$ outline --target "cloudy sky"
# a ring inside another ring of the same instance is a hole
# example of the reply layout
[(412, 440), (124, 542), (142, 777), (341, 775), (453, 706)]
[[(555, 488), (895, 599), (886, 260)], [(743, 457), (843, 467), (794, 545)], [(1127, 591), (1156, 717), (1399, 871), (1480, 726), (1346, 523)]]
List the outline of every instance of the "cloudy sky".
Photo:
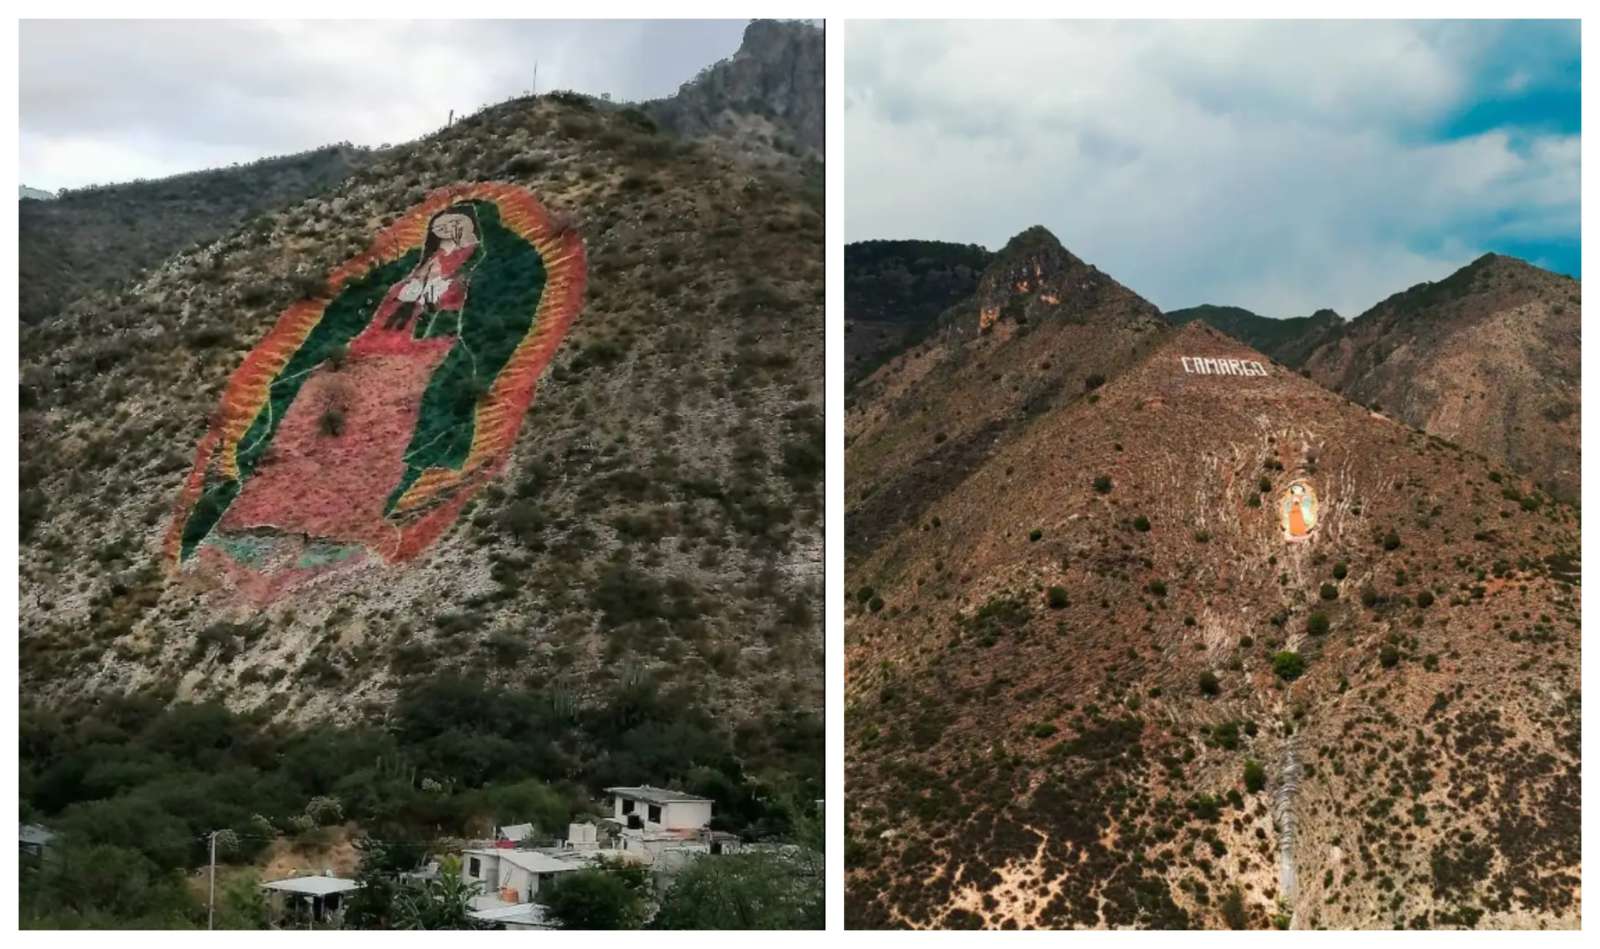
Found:
[(1488, 250), (1511, 254), (1574, 276), (1579, 270), (1579, 31), (1576, 22), (1371, 22), (850, 23), (846, 32), (846, 232), (849, 240), (911, 237), (977, 243), (996, 249), (1027, 225), (1045, 224), (1072, 250), (1166, 310), (1203, 303), (1240, 305), (1270, 316), (1304, 315), (1326, 305), (1352, 317), (1391, 292), (1444, 276)]
[(454, 22), (24, 21), (20, 25), (21, 182), (48, 189), (160, 176), (303, 150), (342, 140), (366, 146), (405, 141), (441, 127), (452, 108), (458, 115), (531, 89), (537, 63), (539, 92), (565, 88), (630, 100), (668, 96), (702, 68), (737, 51), (746, 21), (458, 21)]

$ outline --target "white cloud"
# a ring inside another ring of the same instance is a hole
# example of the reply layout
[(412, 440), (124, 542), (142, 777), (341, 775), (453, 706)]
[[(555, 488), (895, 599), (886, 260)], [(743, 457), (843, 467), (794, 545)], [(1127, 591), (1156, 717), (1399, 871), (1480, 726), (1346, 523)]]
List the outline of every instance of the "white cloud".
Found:
[(31, 186), (55, 188), (163, 175), (303, 150), (341, 141), (370, 146), (409, 140), (443, 126), (452, 110), (459, 115), (532, 89), (537, 64), (539, 92), (564, 87), (631, 100), (669, 95), (701, 68), (735, 52), (745, 21), (77, 21), (23, 21), (20, 27), (21, 176)]
[(846, 53), (846, 228), (850, 239), (909, 236), (999, 245), (1029, 224), (1043, 223), (1070, 248), (1166, 309), (1206, 302), (1237, 304), (1277, 317), (1302, 314), (1326, 305), (1352, 316), (1390, 293), (1422, 280), (1440, 278), (1483, 252), (1482, 237), (1577, 221), (1577, 138), (1555, 136), (1516, 143), (1499, 131), (1448, 142), (1430, 142), (1418, 132), (1455, 110), (1472, 90), (1471, 59), (1490, 39), (1481, 31), (1454, 24), (1383, 23), (989, 23), (851, 24)]

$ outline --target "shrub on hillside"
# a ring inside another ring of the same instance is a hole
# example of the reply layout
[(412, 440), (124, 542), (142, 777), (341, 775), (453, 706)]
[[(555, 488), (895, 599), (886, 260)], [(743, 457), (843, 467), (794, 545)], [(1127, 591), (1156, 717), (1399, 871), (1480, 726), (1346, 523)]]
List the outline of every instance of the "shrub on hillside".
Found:
[(1244, 783), (1248, 792), (1253, 793), (1258, 793), (1264, 788), (1266, 778), (1265, 769), (1259, 762), (1252, 759), (1246, 761), (1243, 774)]
[(1286, 681), (1293, 681), (1303, 674), (1305, 667), (1304, 661), (1300, 654), (1293, 651), (1285, 650), (1275, 653), (1272, 660), (1274, 673), (1280, 678)]

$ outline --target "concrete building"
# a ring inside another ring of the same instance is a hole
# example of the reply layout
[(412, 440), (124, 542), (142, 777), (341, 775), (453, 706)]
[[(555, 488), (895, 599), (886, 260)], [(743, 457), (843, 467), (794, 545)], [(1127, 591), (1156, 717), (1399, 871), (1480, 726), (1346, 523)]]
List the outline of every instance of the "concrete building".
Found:
[(549, 886), (558, 875), (582, 869), (588, 865), (586, 861), (559, 858), (541, 850), (523, 850), (496, 848), (475, 848), (462, 851), (462, 878), (482, 884), (484, 895), (495, 895), (501, 903), (512, 904), (534, 901), (541, 889)]
[(645, 785), (636, 787), (613, 787), (606, 790), (612, 797), (614, 819), (625, 828), (650, 831), (696, 830), (707, 827), (711, 820), (713, 803), (710, 799), (675, 791)]
[(607, 788), (612, 797), (613, 813), (612, 825), (617, 847), (627, 852), (637, 854), (658, 873), (670, 873), (683, 865), (690, 857), (701, 854), (721, 854), (736, 852), (740, 844), (736, 835), (713, 831), (710, 827), (713, 803), (710, 799), (682, 792), (645, 786)]
[(40, 856), (51, 843), (56, 835), (42, 825), (20, 824), (19, 842), (20, 853), (32, 856)]
[(296, 928), (311, 928), (316, 926), (335, 927), (341, 922), (349, 893), (361, 887), (360, 881), (341, 878), (327, 874), (291, 878), (264, 883), (261, 888), (267, 892), (274, 926)]

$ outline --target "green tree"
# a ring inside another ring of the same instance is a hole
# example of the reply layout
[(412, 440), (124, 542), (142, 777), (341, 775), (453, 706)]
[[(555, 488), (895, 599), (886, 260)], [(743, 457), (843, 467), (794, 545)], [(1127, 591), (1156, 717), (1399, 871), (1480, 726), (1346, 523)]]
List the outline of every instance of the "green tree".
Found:
[(604, 869), (594, 868), (560, 874), (547, 890), (541, 891), (547, 917), (563, 929), (615, 930), (640, 928), (647, 908), (644, 897), (624, 875)]
[(228, 930), (265, 930), (268, 924), (268, 910), (266, 898), (261, 888), (259, 875), (252, 871), (239, 875), (224, 885), (217, 901), (216, 928)]
[(1243, 777), (1246, 788), (1250, 793), (1257, 793), (1264, 788), (1266, 776), (1264, 767), (1256, 760), (1246, 760), (1244, 768)]
[(1243, 930), (1248, 928), (1248, 917), (1244, 904), (1242, 892), (1238, 886), (1231, 886), (1223, 900), (1221, 908), (1224, 920), (1231, 930)]
[(447, 858), (442, 861), (438, 877), (418, 883), (397, 885), (393, 908), (393, 928), (416, 930), (455, 930), (480, 928), (468, 915), (472, 899), (481, 892), (481, 883), (462, 878), (458, 859)]
[(677, 874), (652, 923), (652, 929), (717, 929), (758, 930), (822, 929), (824, 925), (824, 893), (821, 855), (804, 847), (792, 852), (763, 852), (699, 857)]
[(362, 885), (351, 896), (345, 912), (344, 922), (347, 928), (362, 929), (387, 929), (393, 926), (395, 906), (400, 894), (399, 874), (417, 869), (425, 858), (425, 852), (420, 844), (401, 841), (379, 840), (369, 836), (363, 836), (354, 843), (361, 856), (356, 877)]
[(1276, 653), (1273, 657), (1273, 670), (1281, 678), (1287, 681), (1292, 681), (1303, 674), (1305, 667), (1304, 661), (1299, 653), (1287, 650)]
[(136, 849), (101, 843), (84, 843), (64, 838), (53, 845), (37, 868), (24, 869), (19, 895), (19, 921), (24, 928), (62, 929), (67, 928), (128, 929), (133, 928), (180, 929), (202, 924), (204, 908), (191, 895), (177, 871), (162, 868)]

